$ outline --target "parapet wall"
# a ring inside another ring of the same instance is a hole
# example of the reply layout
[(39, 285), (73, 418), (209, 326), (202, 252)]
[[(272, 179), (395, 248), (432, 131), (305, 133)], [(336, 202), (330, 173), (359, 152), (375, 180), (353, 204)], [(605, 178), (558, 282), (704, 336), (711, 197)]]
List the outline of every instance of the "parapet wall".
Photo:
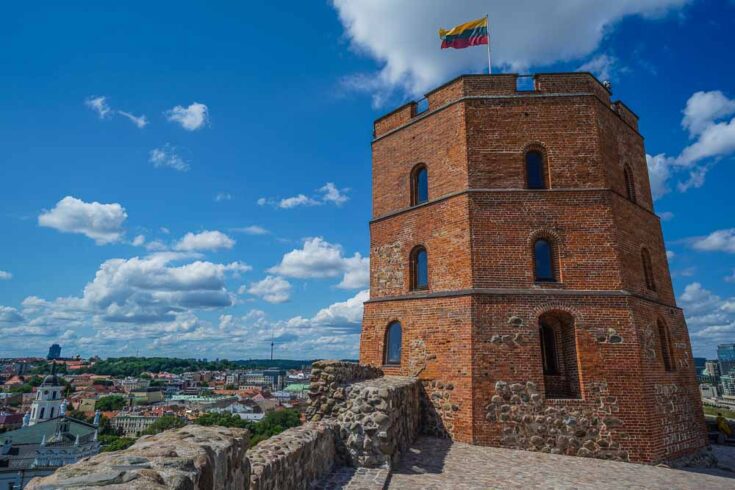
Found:
[(299, 427), (289, 429), (249, 449), (249, 435), (247, 430), (194, 425), (141, 438), (137, 443), (124, 451), (104, 453), (62, 468), (49, 476), (32, 480), (27, 489), (48, 490), (60, 488), (151, 489), (196, 489), (305, 490), (326, 476), (336, 465), (389, 468), (409, 446), (418, 434), (420, 422), (419, 381), (411, 377), (383, 377), (380, 369), (338, 361), (320, 361), (313, 365), (311, 390), (312, 400), (306, 415), (312, 420)]
[(123, 451), (104, 453), (61, 468), (47, 477), (33, 479), (25, 489), (30, 490), (49, 490), (63, 488), (73, 488), (117, 490), (205, 489), (232, 490), (246, 488), (250, 477), (250, 462), (246, 456), (249, 440), (248, 430), (190, 425), (182, 428), (140, 438), (133, 446)]

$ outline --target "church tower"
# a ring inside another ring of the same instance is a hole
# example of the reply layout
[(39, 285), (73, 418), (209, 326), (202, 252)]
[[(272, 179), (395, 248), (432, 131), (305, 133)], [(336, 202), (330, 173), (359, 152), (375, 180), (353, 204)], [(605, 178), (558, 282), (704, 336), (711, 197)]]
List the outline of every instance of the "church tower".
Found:
[(462, 442), (573, 455), (644, 462), (668, 461), (702, 448), (707, 440), (688, 333), (682, 311), (676, 306), (659, 218), (654, 212), (643, 143), (636, 115), (620, 101), (611, 101), (609, 88), (587, 73), (558, 73), (525, 78), (514, 75), (476, 75), (460, 77), (429, 92), (421, 103), (409, 103), (375, 121), (373, 146), (373, 216), (371, 222), (371, 298), (365, 305), (360, 351), (360, 363), (381, 366), (386, 374), (419, 376), (424, 388), (424, 428)]
[(64, 386), (55, 374), (55, 365), (54, 363), (52, 374), (46, 377), (42, 383), (37, 389), (36, 396), (32, 403), (30, 417), (28, 425), (32, 425), (63, 416), (66, 404), (62, 394)]

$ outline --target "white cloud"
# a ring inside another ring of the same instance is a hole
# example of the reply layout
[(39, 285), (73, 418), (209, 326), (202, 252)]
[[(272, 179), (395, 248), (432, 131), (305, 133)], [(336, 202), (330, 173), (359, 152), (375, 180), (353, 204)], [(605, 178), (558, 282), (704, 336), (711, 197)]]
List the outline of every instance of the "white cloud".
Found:
[(442, 27), (447, 28), (479, 17), (487, 11), (490, 15), (490, 33), (494, 65), (522, 71), (529, 67), (579, 59), (594, 53), (606, 33), (625, 16), (648, 16), (659, 15), (687, 4), (689, 0), (621, 0), (613, 2), (600, 0), (560, 0), (553, 2), (542, 0), (471, 0), (460, 2), (453, 0), (405, 0), (399, 3), (392, 0), (332, 0), (346, 34), (355, 50), (372, 58), (380, 65), (380, 73), (350, 78), (349, 83), (377, 95), (378, 101), (395, 89), (416, 96), (442, 83), (453, 75), (487, 68), (484, 48), (457, 50), (440, 50), (437, 30)]
[(724, 281), (731, 283), (735, 282), (735, 270), (734, 268), (732, 272), (730, 275), (723, 277)]
[(700, 134), (714, 121), (735, 113), (735, 100), (728, 99), (721, 91), (714, 91), (706, 92), (700, 91), (693, 94), (688, 100), (684, 112), (684, 117), (682, 121), (682, 126), (689, 131), (692, 136)]
[(308, 196), (302, 193), (292, 197), (279, 199), (262, 197), (257, 200), (257, 204), (261, 206), (269, 205), (283, 209), (290, 209), (302, 206), (319, 206), (325, 204), (332, 204), (340, 206), (350, 199), (346, 193), (350, 190), (347, 188), (338, 189), (333, 182), (327, 182), (325, 185), (318, 189), (316, 194), (312, 196)]
[(0, 306), (0, 324), (16, 324), (24, 321), (24, 317), (20, 314), (16, 308), (4, 306)]
[(658, 213), (661, 220), (664, 221), (669, 221), (673, 219), (674, 217), (674, 213), (672, 212), (664, 211), (659, 213)]
[(233, 231), (250, 235), (263, 235), (270, 234), (268, 230), (260, 226), (256, 225), (251, 225), (244, 227), (231, 229)]
[(666, 256), (669, 261), (674, 260), (672, 259), (676, 256), (675, 252), (666, 250)]
[(361, 325), (363, 314), (363, 303), (369, 299), (369, 290), (362, 290), (353, 297), (343, 302), (338, 302), (333, 304), (326, 308), (322, 309), (312, 318), (311, 323), (318, 326), (339, 327)]
[(290, 209), (295, 207), (304, 206), (313, 206), (320, 205), (320, 202), (313, 199), (303, 194), (299, 194), (299, 195), (292, 197), (281, 199), (278, 203), (278, 207), (284, 209)]
[(122, 226), (127, 217), (125, 210), (119, 203), (103, 204), (96, 202), (88, 203), (74, 197), (66, 196), (58, 202), (54, 208), (49, 211), (44, 211), (38, 218), (38, 225), (55, 229), (62, 232), (71, 233), (79, 233), (95, 240), (97, 244), (106, 244), (119, 241), (123, 233)]
[(290, 297), (291, 285), (286, 279), (270, 275), (260, 281), (251, 283), (247, 290), (248, 293), (257, 296), (270, 303), (282, 303), (288, 301)]
[(214, 200), (217, 202), (228, 201), (232, 199), (232, 195), (230, 193), (226, 192), (218, 192), (215, 196)]
[(357, 252), (353, 257), (344, 259), (344, 275), (342, 280), (337, 286), (338, 288), (345, 289), (357, 289), (369, 286), (369, 257), (363, 257)]
[(100, 119), (104, 119), (111, 113), (111, 109), (107, 103), (107, 98), (104, 96), (90, 96), (85, 101), (85, 105), (89, 108), (96, 112)]
[(318, 190), (323, 193), (322, 197), (322, 201), (332, 203), (338, 206), (340, 206), (350, 199), (346, 194), (349, 189), (338, 189), (333, 183), (329, 182)]
[(618, 63), (618, 61), (615, 57), (605, 54), (601, 54), (594, 57), (579, 67), (576, 71), (591, 72), (599, 79), (605, 81), (609, 81), (612, 79), (613, 71)]
[(182, 251), (198, 251), (207, 250), (230, 249), (234, 246), (235, 241), (225, 234), (219, 231), (204, 231), (196, 234), (189, 232), (175, 245), (175, 249)]
[(0, 270), (0, 280), (8, 280), (12, 279), (13, 275), (12, 273), (2, 270)]
[(147, 117), (145, 115), (137, 116), (125, 111), (118, 110), (117, 113), (123, 116), (132, 122), (136, 126), (141, 129), (145, 127), (148, 123)]
[(731, 342), (735, 332), (735, 298), (722, 299), (721, 297), (702, 287), (699, 282), (688, 284), (679, 299), (680, 305), (684, 310), (689, 328), (694, 350), (706, 355), (712, 355), (717, 344), (725, 342)]
[(366, 287), (369, 280), (369, 260), (362, 257), (359, 253), (355, 253), (353, 257), (344, 257), (341, 245), (332, 244), (319, 237), (306, 239), (302, 249), (296, 249), (284, 255), (280, 264), (269, 269), (268, 272), (285, 276), (304, 279), (309, 278), (327, 278), (344, 276), (338, 287), (346, 289), (353, 289)]
[(135, 236), (131, 243), (134, 246), (141, 246), (146, 243), (145, 242), (145, 236), (141, 234), (136, 236)]
[(693, 141), (677, 156), (671, 157), (661, 154), (655, 156), (647, 155), (647, 159), (654, 199), (661, 197), (670, 191), (669, 181), (675, 177), (681, 178), (676, 186), (677, 190), (684, 192), (691, 188), (699, 188), (704, 184), (707, 173), (716, 161), (735, 154), (735, 117), (727, 121), (718, 122), (719, 119), (735, 114), (735, 99), (729, 99), (719, 90), (709, 92), (696, 92), (689, 98), (683, 113), (682, 126), (688, 130)]
[(164, 146), (151, 150), (149, 160), (156, 168), (167, 167), (180, 171), (188, 171), (190, 167), (188, 163), (177, 153), (176, 148), (167, 143)]
[(728, 228), (730, 229), (717, 230), (704, 237), (696, 238), (692, 240), (692, 247), (697, 250), (704, 251), (720, 251), (730, 253), (735, 253), (735, 228)]
[(205, 104), (195, 102), (187, 107), (185, 107), (178, 105), (166, 112), (166, 116), (169, 121), (175, 122), (181, 125), (181, 127), (189, 131), (197, 130), (207, 124), (209, 119), (208, 108)]

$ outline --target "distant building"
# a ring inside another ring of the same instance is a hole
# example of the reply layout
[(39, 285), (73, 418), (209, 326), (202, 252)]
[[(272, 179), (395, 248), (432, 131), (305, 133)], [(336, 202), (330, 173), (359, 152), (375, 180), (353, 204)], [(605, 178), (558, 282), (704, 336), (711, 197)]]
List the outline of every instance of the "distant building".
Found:
[(53, 372), (44, 379), (43, 383), (39, 386), (31, 406), (31, 411), (23, 417), (23, 427), (0, 435), (0, 489), (21, 489), (34, 477), (51, 474), (59, 467), (77, 462), (79, 459), (97, 454), (101, 448), (96, 436), (100, 417), (95, 416), (95, 423), (91, 424), (66, 417), (66, 401), (60, 396), (64, 386)]
[(735, 398), (735, 374), (731, 374), (729, 375), (724, 375), (720, 377), (722, 390), (723, 392), (723, 397), (731, 397)]
[(153, 416), (147, 416), (135, 414), (125, 414), (121, 413), (110, 419), (110, 423), (111, 427), (126, 437), (138, 437), (160, 417)]
[(159, 387), (148, 387), (140, 390), (132, 391), (130, 394), (133, 398), (136, 404), (148, 404), (157, 403), (163, 401), (164, 397), (162, 389)]
[(700, 384), (700, 393), (702, 398), (715, 399), (718, 397), (717, 388), (714, 386), (707, 384)]
[(705, 362), (704, 373), (705, 374), (713, 377), (718, 378), (722, 375), (718, 361), (709, 360)]
[(55, 343), (50, 346), (49, 351), (47, 357), (48, 360), (53, 360), (60, 359), (61, 357), (61, 347), (60, 345)]
[(718, 345), (717, 350), (718, 361), (721, 375), (728, 375), (731, 371), (735, 369), (735, 344), (732, 343), (728, 344), (722, 344)]

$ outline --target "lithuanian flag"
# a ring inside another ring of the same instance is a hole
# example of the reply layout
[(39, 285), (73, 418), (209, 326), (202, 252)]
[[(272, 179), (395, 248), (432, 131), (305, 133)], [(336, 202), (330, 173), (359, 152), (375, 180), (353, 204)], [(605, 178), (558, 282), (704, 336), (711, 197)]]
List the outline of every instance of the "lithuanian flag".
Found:
[(441, 49), (450, 48), (460, 49), (477, 45), (489, 44), (488, 25), (488, 21), (487, 17), (471, 21), (457, 26), (449, 30), (439, 29), (439, 35), (442, 41)]

